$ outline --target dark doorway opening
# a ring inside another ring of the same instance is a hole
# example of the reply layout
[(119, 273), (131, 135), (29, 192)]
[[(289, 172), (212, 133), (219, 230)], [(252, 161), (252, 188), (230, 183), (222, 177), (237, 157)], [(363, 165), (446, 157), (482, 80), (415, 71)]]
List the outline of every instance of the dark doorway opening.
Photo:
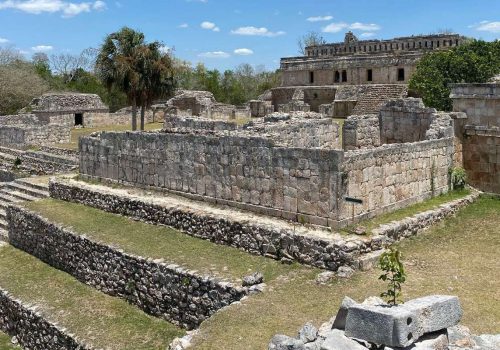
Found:
[(367, 72), (367, 81), (371, 82), (372, 80), (373, 82), (373, 73), (372, 69), (368, 69)]
[(398, 71), (398, 81), (405, 81), (405, 72), (404, 68), (399, 68)]
[(76, 113), (75, 116), (75, 121), (74, 125), (77, 126), (83, 126), (83, 113)]

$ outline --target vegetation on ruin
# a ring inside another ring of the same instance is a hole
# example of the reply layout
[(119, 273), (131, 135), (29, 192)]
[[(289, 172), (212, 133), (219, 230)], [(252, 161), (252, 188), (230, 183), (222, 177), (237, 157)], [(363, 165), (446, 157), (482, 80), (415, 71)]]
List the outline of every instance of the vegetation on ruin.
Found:
[[(446, 203), (468, 196), (471, 192), (467, 189), (456, 189), (429, 199), (398, 210), (377, 216), (375, 218), (366, 220), (359, 223), (359, 226), (363, 226), (369, 234), (374, 229), (384, 224), (404, 219), (404, 218), (413, 216), (419, 213), (434, 209)], [(344, 231), (347, 232), (352, 231), (353, 227), (349, 227)]]
[[(483, 197), (473, 204), (461, 210), (457, 215), (436, 225), (424, 233), (401, 242), (397, 246), (404, 255), (403, 263), (410, 278), (405, 283), (405, 300), (432, 294), (450, 294), (458, 296), (464, 311), (463, 324), (469, 327), (476, 334), (497, 332), (500, 327), (500, 308), (498, 304), (500, 281), (497, 277), (500, 266), (498, 258), (500, 214), (500, 202), (498, 198)], [(306, 322), (312, 321), (315, 326), (320, 326), (336, 313), (344, 296), (348, 296), (360, 301), (369, 296), (378, 295), (385, 283), (378, 280), (379, 270), (356, 273), (352, 279), (335, 279), (327, 285), (317, 285), (314, 278), (321, 270), (301, 268), (270, 282), (266, 292), (243, 301), (241, 305), (235, 305), (218, 313), (202, 324), (200, 334), (192, 350), (219, 349), (265, 349), (272, 336), (276, 334), (295, 335)]]
[[(215, 244), (209, 241), (192, 237), (172, 228), (161, 226), (156, 226), (135, 221), (119, 215), (107, 213), (87, 206), (51, 199), (27, 203), (26, 207), (39, 213), (51, 221), (72, 228), (78, 233), (84, 234), (91, 239), (118, 247), (131, 254), (165, 260), (205, 274), (210, 274), (235, 281), (245, 276), (258, 271), (263, 273), (265, 281), (269, 281), (296, 268), (296, 265), (284, 265), (277, 261), (263, 257), (251, 255), (235, 248)], [(128, 230), (123, 230), (124, 226)]]
[(452, 102), (449, 97), (451, 92), (450, 84), (457, 83), (482, 83), (486, 82), (495, 75), (500, 74), (500, 39), (492, 42), (487, 42), (480, 40), (471, 40), (466, 43), (450, 50), (442, 51), (434, 51), (425, 55), (418, 63), (415, 72), (410, 79), (409, 86), (410, 90), (419, 95), (423, 100), (426, 106), (435, 108), (439, 110), (448, 111), (452, 111)]
[(81, 283), (69, 275), (65, 273), (50, 267), (34, 257), (10, 246), (0, 247), (0, 286), (25, 303), (38, 306), (38, 312), (43, 314), (45, 318), (60, 325), (80, 338), (92, 343), (93, 347), (107, 349), (134, 350), (145, 349), (165, 349), (175, 337), (182, 336), (185, 332), (179, 328), (167, 322), (145, 314), (137, 308), (118, 298), (108, 296), (87, 285)]
[(467, 174), (465, 169), (461, 167), (456, 167), (452, 169), (451, 169), (450, 173), (451, 177), (451, 184), (453, 189), (461, 189), (465, 188), (467, 181)]
[(323, 45), (327, 44), (327, 42), (322, 35), (318, 32), (314, 31), (311, 31), (306, 34), (302, 36), (297, 40), (298, 50), (301, 55), (306, 56), (307, 56), (307, 53), (306, 48), (310, 46), (316, 46)]
[(397, 303), (402, 301), (402, 286), (406, 279), (406, 275), (403, 263), (402, 262), (402, 254), (397, 248), (391, 248), (383, 253), (380, 257), (378, 265), (384, 273), (380, 275), (378, 279), (387, 283), (387, 290), (379, 295), (383, 298), (387, 298), (387, 302), (391, 305), (397, 305)]
[(144, 34), (127, 27), (124, 27), (118, 31), (107, 36), (99, 49), (96, 59), (96, 73), (101, 81), (110, 91), (114, 88), (126, 94), (128, 103), (132, 106), (132, 130), (137, 130), (137, 108), (140, 107), (141, 113), (140, 129), (144, 130), (145, 110), (151, 106), (155, 100), (171, 97), (176, 87), (174, 76), (173, 60), (169, 53), (162, 51), (162, 43), (155, 41), (150, 43), (146, 42)]

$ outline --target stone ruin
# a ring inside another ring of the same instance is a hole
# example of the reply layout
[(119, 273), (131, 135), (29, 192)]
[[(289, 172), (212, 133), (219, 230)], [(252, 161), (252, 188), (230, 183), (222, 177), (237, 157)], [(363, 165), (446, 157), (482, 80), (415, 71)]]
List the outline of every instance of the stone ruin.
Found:
[[(240, 127), (230, 122), (167, 115), (164, 131), (144, 134), (100, 133), (81, 141), (80, 171), (82, 176), (91, 179), (111, 181), (142, 187), (151, 187), (170, 191), (196, 199), (227, 205), (293, 221), (328, 227), (339, 227), (420, 201), (430, 196), (449, 191), (449, 169), (454, 166), (455, 153), (452, 116), (424, 109), (420, 101), (409, 99), (386, 105), (378, 116), (349, 117), (343, 135), (343, 145), (339, 144), (339, 126), (331, 119), (314, 112), (294, 112), (273, 114)], [(413, 136), (396, 141), (385, 127), (389, 119), (397, 132)], [(413, 123), (426, 116), (429, 122), (421, 122), (422, 133), (416, 138)], [(355, 206), (345, 201), (346, 197), (358, 199), (363, 203)]]
[(378, 297), (370, 297), (362, 303), (358, 303), (346, 296), (343, 301), (338, 313), (318, 329), (308, 322), (299, 332), (298, 337), (294, 338), (284, 335), (277, 335), (272, 338), (268, 350), (373, 350), (377, 349), (394, 350), (398, 349), (405, 350), (468, 350), (475, 349), (490, 350), (497, 349), (500, 344), (500, 335), (491, 335), (473, 336), (467, 328), (459, 325), (462, 315), (462, 311), (458, 298), (453, 296), (433, 295), (412, 300), (396, 306), (390, 306)]
[(246, 107), (238, 107), (233, 105), (217, 102), (214, 96), (211, 92), (205, 91), (178, 90), (173, 98), (172, 98), (165, 104), (164, 108), (167, 113), (185, 117), (196, 116), (211, 119), (224, 119), (247, 118), (250, 116), (250, 109)]

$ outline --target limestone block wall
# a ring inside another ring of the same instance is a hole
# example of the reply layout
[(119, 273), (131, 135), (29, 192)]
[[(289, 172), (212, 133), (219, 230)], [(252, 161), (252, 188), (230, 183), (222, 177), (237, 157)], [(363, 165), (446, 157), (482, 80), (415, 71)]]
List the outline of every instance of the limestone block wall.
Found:
[(463, 155), (464, 168), (467, 170), (469, 183), (482, 191), (500, 194), (500, 127), (493, 127), (489, 128), (477, 126), (467, 126), (465, 132), (463, 143), (464, 150)]
[(487, 192), (500, 193), (500, 113), (500, 83), (487, 83), (485, 84), (456, 84), (452, 86), (451, 98), (453, 102), (453, 109), (457, 112), (465, 112), (468, 116), (456, 124), (455, 133), (462, 146), (463, 167), (467, 170), (470, 183), (476, 187)]
[(80, 173), (92, 178), (111, 179), (115, 181), (147, 187), (150, 186), (174, 191), (197, 198), (248, 209), (297, 221), (300, 214), (302, 220), (327, 226), (330, 219), (336, 221), (341, 176), (340, 168), (344, 152), (336, 150), (312, 148), (308, 149), (280, 147), (272, 140), (260, 137), (250, 136), (175, 134), (169, 133), (101, 133), (96, 136), (83, 138), (80, 143)]
[(381, 142), (384, 144), (396, 143), (413, 142), (424, 140), (426, 133), (430, 126), (433, 113), (434, 115), (438, 111), (433, 108), (426, 108), (421, 99), (411, 98), (392, 100), (388, 102), (381, 108), (380, 113)]
[[(378, 148), (353, 151), (346, 152), (343, 161), (343, 170), (346, 174), (345, 189), (345, 195), (352, 197), (363, 199), (363, 204), (354, 206), (356, 216), (365, 217), (396, 209), (426, 198), (434, 194), (439, 194), (448, 191), (448, 172), (453, 163), (454, 147), (453, 138), (443, 138), (445, 139), (432, 140), (410, 143), (384, 145)], [(344, 204), (339, 217), (344, 220), (349, 218), (352, 209), (351, 205)]]
[(162, 317), (184, 328), (193, 329), (219, 309), (241, 299), (247, 292), (245, 288), (207, 276), (203, 276), (175, 265), (132, 255), (102, 243), (98, 243), (52, 223), (37, 214), (20, 207), (9, 206), (7, 216), (10, 223), (9, 238), (10, 244), (40, 259), (46, 263), (70, 274), (84, 283), (95, 287), (109, 295), (122, 297), (151, 315)]
[(343, 149), (348, 151), (365, 148), (372, 148), (380, 146), (380, 128), (378, 115), (366, 115), (364, 116), (358, 115), (356, 116), (349, 116), (344, 123), (343, 128)]
[(238, 127), (236, 123), (222, 120), (216, 120), (194, 117), (181, 117), (174, 115), (165, 115), (164, 128), (166, 130), (180, 132), (187, 132), (191, 130), (210, 131), (220, 131), (229, 130), (234, 131)]

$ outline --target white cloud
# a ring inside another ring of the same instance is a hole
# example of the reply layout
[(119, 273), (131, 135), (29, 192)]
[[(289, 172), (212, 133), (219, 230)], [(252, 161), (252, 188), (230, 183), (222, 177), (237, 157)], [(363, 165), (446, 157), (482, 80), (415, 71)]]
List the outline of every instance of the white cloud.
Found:
[(317, 16), (309, 17), (308, 16), (307, 21), (312, 22), (329, 21), (333, 19), (333, 16), (329, 15), (325, 16)]
[(376, 33), (370, 32), (365, 32), (363, 33), (362, 33), (358, 36), (361, 38), (370, 38), (376, 35), (374, 34)]
[(0, 37), (0, 44), (4, 44), (9, 42), (9, 40), (4, 38)]
[(217, 24), (207, 21), (205, 21), (200, 24), (200, 27), (207, 30), (211, 30), (215, 32), (219, 32), (220, 30), (220, 28), (215, 25)]
[(199, 57), (208, 58), (226, 58), (230, 57), (230, 54), (226, 52), (222, 51), (214, 51), (210, 52), (205, 52), (198, 55)]
[(186, 23), (183, 23), (179, 25), (178, 28), (180, 28), (184, 29), (189, 27), (190, 26)]
[(31, 48), (33, 51), (40, 52), (45, 52), (53, 50), (53, 46), (49, 45), (39, 45)]
[(248, 26), (246, 27), (241, 27), (231, 31), (232, 34), (250, 36), (257, 36), (274, 37), (286, 34), (284, 31), (273, 32), (264, 27), (259, 28), (252, 26)]
[(242, 48), (234, 50), (234, 54), (244, 56), (252, 55), (254, 53), (253, 50), (245, 48)]
[(167, 46), (161, 46), (160, 48), (159, 46), (159, 51), (164, 54), (169, 54), (171, 52), (171, 48)]
[(0, 10), (7, 9), (16, 9), (30, 14), (53, 13), (61, 13), (63, 17), (71, 17), (86, 12), (90, 12), (94, 10), (100, 11), (106, 9), (106, 4), (104, 1), (84, 2), (76, 3), (59, 0), (27, 0), (25, 1), (15, 0), (0, 1)]
[(500, 33), (500, 21), (483, 21), (479, 23), (479, 24), (471, 26), (472, 27), (479, 31), (484, 31), (494, 33)]
[(322, 28), (322, 31), (326, 33), (337, 33), (343, 30), (361, 30), (365, 32), (376, 31), (380, 30), (381, 28), (379, 25), (375, 24), (368, 24), (357, 22), (350, 24), (343, 22), (334, 22)]

